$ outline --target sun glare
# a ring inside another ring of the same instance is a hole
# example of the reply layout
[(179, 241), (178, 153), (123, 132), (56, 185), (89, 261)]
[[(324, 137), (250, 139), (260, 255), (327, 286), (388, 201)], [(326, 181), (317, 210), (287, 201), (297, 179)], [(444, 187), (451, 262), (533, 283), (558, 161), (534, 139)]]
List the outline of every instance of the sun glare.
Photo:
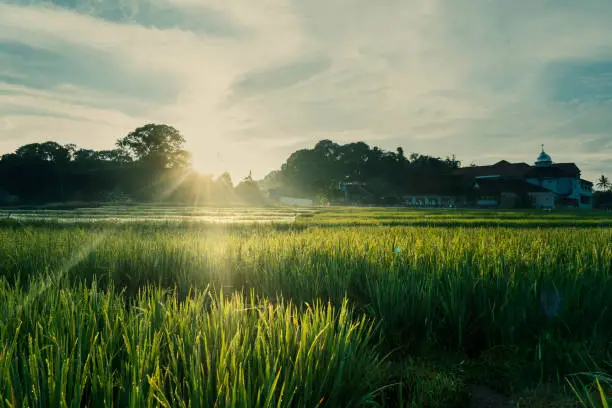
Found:
[(192, 155), (192, 166), (195, 171), (202, 174), (211, 174), (218, 175), (229, 170), (223, 161), (221, 153), (213, 149), (209, 152), (202, 148), (194, 148), (190, 151)]
[(194, 147), (189, 150), (192, 155), (192, 167), (197, 173), (211, 175), (217, 177), (226, 172), (230, 174), (234, 182), (241, 180), (248, 175), (253, 168), (261, 164), (262, 157), (250, 151), (245, 151), (237, 149), (225, 149), (227, 150), (215, 149), (212, 145), (210, 148), (200, 147)]

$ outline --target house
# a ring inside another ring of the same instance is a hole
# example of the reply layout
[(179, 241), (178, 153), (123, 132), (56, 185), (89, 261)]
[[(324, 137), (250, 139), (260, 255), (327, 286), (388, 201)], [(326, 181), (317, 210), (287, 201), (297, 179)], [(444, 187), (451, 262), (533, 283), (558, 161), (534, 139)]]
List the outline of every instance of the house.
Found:
[(361, 182), (339, 182), (339, 190), (344, 194), (344, 202), (361, 205), (379, 205), (435, 208), (439, 207), (444, 208), (457, 206), (456, 182), (457, 178), (447, 175), (420, 175), (418, 182), (405, 187), (401, 190), (385, 181), (378, 179), (371, 180), (367, 183)]
[(423, 177), (418, 184), (413, 184), (409, 186), (402, 198), (404, 205), (411, 207), (444, 208), (453, 208), (459, 205), (465, 205), (465, 199), (461, 197), (457, 189), (461, 180), (452, 176), (445, 176), (443, 177)]
[(283, 196), (282, 198), (281, 196), (279, 202), (284, 205), (295, 206), (313, 206), (314, 204), (313, 200), (304, 198), (288, 197)]
[(533, 166), (526, 163), (513, 163), (503, 160), (493, 165), (485, 166), (475, 166), (457, 169), (452, 173), (471, 185), (472, 191), (472, 200), (481, 207), (513, 208), (527, 206), (538, 208), (564, 208), (587, 209), (592, 208), (592, 183), (581, 178), (581, 173), (578, 167), (573, 163), (555, 163), (543, 148)]

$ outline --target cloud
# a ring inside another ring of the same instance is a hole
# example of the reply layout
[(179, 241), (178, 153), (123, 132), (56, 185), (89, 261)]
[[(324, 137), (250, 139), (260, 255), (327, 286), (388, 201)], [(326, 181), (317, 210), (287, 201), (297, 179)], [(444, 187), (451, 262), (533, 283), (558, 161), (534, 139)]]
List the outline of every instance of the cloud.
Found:
[[(581, 163), (589, 160), (593, 143), (584, 143), (594, 138), (612, 138), (605, 85), (612, 69), (602, 62), (611, 55), (612, 30), (607, 22), (612, 16), (612, 8), (606, 1), (583, 4), (541, 2), (522, 6), (474, 1), (467, 7), (464, 3), (440, 2), (390, 2), (332, 7), (326, 14), (330, 19), (320, 18), (310, 20), (311, 38), (317, 38), (322, 48), (334, 55), (333, 68), (324, 76), (320, 76), (296, 89), (264, 96), (252, 102), (260, 115), (268, 111), (284, 113), (270, 122), (279, 125), (279, 139), (283, 131), (299, 132), (305, 129), (313, 133), (325, 129), (361, 133), (365, 130), (387, 139), (380, 144), (390, 149), (402, 143), (407, 149), (441, 155), (454, 152), (466, 160), (477, 159), (497, 160), (513, 153), (528, 162), (536, 157), (539, 143), (546, 143), (556, 159)], [(583, 68), (565, 75), (589, 82), (590, 89), (571, 89), (567, 77), (550, 82), (551, 72), (558, 66), (574, 64)], [(307, 2), (309, 10), (323, 9), (323, 3)], [(561, 91), (567, 96), (562, 101), (557, 96)], [(346, 16), (339, 24), (338, 15)]]
[(232, 85), (232, 89), (236, 92), (235, 98), (238, 99), (252, 95), (258, 95), (265, 94), (272, 91), (293, 86), (305, 81), (326, 70), (330, 67), (331, 63), (329, 58), (317, 58), (307, 59), (286, 65), (258, 72), (251, 72), (241, 78)]
[(612, 99), (612, 59), (607, 60), (581, 60), (557, 61), (551, 64), (547, 69), (547, 74), (546, 79), (551, 90), (551, 96), (554, 101), (568, 102), (586, 99), (592, 101), (600, 101), (605, 102)]
[(161, 73), (153, 72), (147, 72), (143, 73), (117, 63), (114, 59), (110, 59), (107, 54), (95, 52), (85, 47), (77, 47), (54, 51), (43, 49), (11, 42), (0, 43), (0, 59), (5, 65), (13, 68), (13, 73), (0, 74), (0, 78), (4, 83), (22, 85), (32, 89), (51, 89), (68, 86), (86, 87), (88, 90), (126, 95), (137, 95), (142, 98), (163, 103), (174, 96), (179, 90), (177, 80), (170, 80)]
[[(0, 4), (0, 120), (0, 148), (11, 148), (45, 134), (72, 135), (72, 141), (87, 146), (111, 143), (141, 121), (163, 121), (180, 127), (203, 167), (215, 172), (229, 168), (238, 177), (252, 169), (257, 177), (278, 166), (292, 150), (313, 145), (322, 138), (344, 141), (361, 140), (391, 149), (401, 145), (407, 150), (442, 156), (453, 153), (465, 161), (491, 162), (506, 158), (533, 162), (542, 142), (556, 161), (575, 161), (591, 179), (601, 172), (611, 172), (612, 36), (612, 4), (608, 0), (513, 2), (434, 0), (341, 1), (337, 0), (263, 0), (256, 3), (215, 0), (68, 0), (40, 2), (21, 0)], [(219, 163), (218, 152), (226, 159)]]

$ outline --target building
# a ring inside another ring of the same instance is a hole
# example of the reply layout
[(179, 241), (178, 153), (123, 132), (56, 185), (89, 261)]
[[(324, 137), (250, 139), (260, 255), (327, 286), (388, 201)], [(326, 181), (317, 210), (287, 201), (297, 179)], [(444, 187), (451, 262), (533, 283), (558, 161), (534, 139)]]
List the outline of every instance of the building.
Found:
[(315, 202), (311, 199), (306, 197), (296, 197), (288, 195), (292, 192), (284, 191), (282, 188), (274, 188), (266, 190), (267, 202), (290, 206), (313, 206)]
[(293, 206), (313, 206), (314, 204), (313, 200), (304, 198), (286, 197), (282, 197), (281, 196), (279, 202), (284, 205)]
[(465, 205), (465, 198), (463, 197), (461, 188), (462, 182), (461, 178), (453, 176), (444, 175), (442, 176), (433, 176), (422, 178), (417, 185), (409, 186), (402, 197), (403, 204), (408, 207), (427, 208), (452, 208)]
[(469, 183), (472, 190), (470, 194), (473, 202), (480, 207), (513, 208), (522, 207), (533, 207), (543, 209), (565, 208), (586, 209), (592, 208), (592, 183), (581, 178), (581, 173), (578, 167), (573, 163), (554, 163), (552, 159), (544, 150), (542, 145), (542, 151), (533, 166), (526, 163), (510, 163), (504, 160), (489, 166), (476, 166), (461, 168), (454, 171), (453, 175), (462, 178), (464, 183)]

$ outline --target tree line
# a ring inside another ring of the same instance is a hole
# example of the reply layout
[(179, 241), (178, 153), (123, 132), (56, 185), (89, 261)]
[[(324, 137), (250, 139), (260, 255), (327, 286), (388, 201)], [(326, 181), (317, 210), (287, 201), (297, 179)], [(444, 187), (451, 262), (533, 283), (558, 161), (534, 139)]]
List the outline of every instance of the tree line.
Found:
[(376, 195), (389, 195), (398, 194), (410, 188), (423, 188), (445, 182), (444, 176), (461, 164), (454, 156), (441, 159), (414, 153), (406, 157), (401, 146), (394, 152), (368, 146), (364, 141), (340, 145), (328, 140), (319, 141), (313, 149), (299, 150), (290, 155), (279, 171), (274, 171), (258, 182), (247, 176), (235, 186), (228, 172), (216, 177), (199, 174), (192, 169), (190, 153), (184, 149), (185, 139), (176, 128), (163, 124), (146, 124), (117, 140), (112, 150), (95, 150), (80, 148), (72, 144), (62, 145), (52, 141), (27, 144), (0, 158), (0, 203), (29, 204), (57, 203), (70, 201), (85, 202), (103, 202), (132, 200), (138, 202), (171, 202), (200, 205), (225, 205), (238, 202), (261, 205), (265, 200), (261, 190), (281, 190), (282, 194), (303, 197), (319, 197), (325, 200), (337, 198), (342, 194), (339, 188), (341, 182), (360, 183), (376, 186)]
[(322, 201), (338, 199), (343, 195), (343, 188), (361, 189), (363, 194), (369, 193), (373, 197), (399, 198), (401, 195), (413, 192), (436, 193), (442, 191), (459, 193), (461, 187), (451, 175), (452, 171), (460, 167), (461, 163), (454, 155), (444, 159), (415, 153), (406, 156), (402, 147), (398, 147), (395, 151), (386, 151), (376, 146), (372, 147), (363, 142), (348, 143), (341, 145), (328, 140), (322, 140), (311, 149), (303, 149), (292, 153), (278, 171), (270, 173), (264, 180), (267, 186), (272, 185), (282, 189), (286, 194), (319, 197)]
[(195, 172), (191, 166), (191, 155), (184, 149), (185, 139), (175, 127), (162, 124), (148, 124), (138, 128), (116, 141), (115, 148), (110, 150), (94, 150), (79, 148), (72, 144), (62, 145), (52, 141), (28, 144), (18, 148), (15, 152), (3, 155), (0, 159), (0, 204), (38, 204), (74, 201), (85, 202), (103, 202), (132, 200), (138, 202), (170, 202), (199, 205), (203, 204), (226, 205), (239, 201), (260, 205), (262, 199), (256, 184), (249, 176), (234, 187), (230, 174), (225, 173), (215, 178)]
[[(52, 141), (27, 144), (10, 153), (0, 157), (0, 204), (36, 204), (70, 202), (106, 202), (121, 201), (174, 203), (196, 205), (226, 205), (237, 203), (260, 205), (266, 201), (263, 193), (315, 199), (319, 202), (342, 201), (345, 194), (351, 189), (358, 194), (367, 195), (376, 202), (385, 199), (388, 204), (407, 194), (437, 194), (454, 195), (469, 194), (471, 190), (451, 173), (462, 165), (454, 155), (442, 158), (412, 153), (407, 156), (402, 147), (389, 151), (361, 142), (348, 143), (343, 145), (327, 140), (320, 141), (312, 148), (299, 150), (291, 154), (278, 170), (271, 172), (263, 180), (255, 181), (249, 174), (235, 186), (228, 172), (216, 177), (198, 173), (191, 167), (191, 156), (185, 148), (185, 139), (177, 129), (168, 125), (150, 123), (138, 128), (116, 141), (114, 148), (109, 150), (95, 150), (80, 148), (72, 144), (62, 145)], [(603, 174), (596, 184), (600, 191), (595, 194), (595, 202), (600, 204), (612, 202), (611, 183)]]

